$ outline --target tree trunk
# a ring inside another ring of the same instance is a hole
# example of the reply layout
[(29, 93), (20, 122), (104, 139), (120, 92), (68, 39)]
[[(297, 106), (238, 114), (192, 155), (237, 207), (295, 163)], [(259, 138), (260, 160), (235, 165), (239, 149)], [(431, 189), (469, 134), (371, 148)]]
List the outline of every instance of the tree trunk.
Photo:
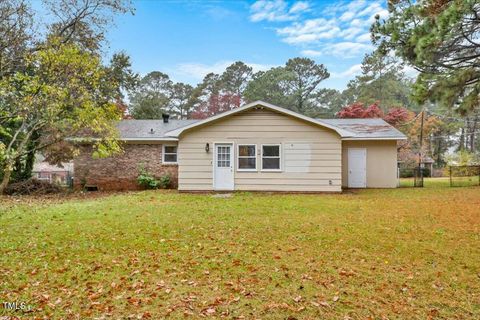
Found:
[(437, 141), (437, 146), (436, 155), (437, 155), (436, 159), (436, 163), (437, 167), (440, 167), (441, 165), (441, 155), (442, 149), (441, 151), (442, 144), (441, 146), (442, 141), (441, 140), (441, 136), (439, 135), (436, 137)]
[[(26, 146), (30, 141), (32, 135), (35, 130), (35, 126), (29, 131), (28, 131), (24, 138), (19, 145), (15, 153), (11, 155), (10, 152), (18, 135), (24, 127), (25, 121), (20, 128), (16, 133), (13, 138), (6, 150), (8, 155), (10, 153), (9, 159), (6, 162), (4, 168), (4, 174), (2, 182), (0, 184), (0, 194), (3, 194), (5, 189), (10, 181), (11, 175), (13, 171), (14, 165), (17, 160), (23, 153)], [(35, 152), (35, 149), (30, 151)]]
[(4, 175), (2, 181), (0, 185), (0, 195), (4, 193), (4, 191), (8, 184), (11, 176), (12, 172), (11, 166), (6, 166), (4, 171)]
[(475, 153), (475, 142), (476, 138), (477, 122), (478, 119), (476, 115), (475, 115), (473, 119), (473, 124), (471, 129), (470, 146), (470, 151), (473, 153)]
[(465, 130), (463, 126), (461, 129), (461, 132), (459, 140), (459, 146), (458, 151), (460, 151), (464, 150), (465, 142)]

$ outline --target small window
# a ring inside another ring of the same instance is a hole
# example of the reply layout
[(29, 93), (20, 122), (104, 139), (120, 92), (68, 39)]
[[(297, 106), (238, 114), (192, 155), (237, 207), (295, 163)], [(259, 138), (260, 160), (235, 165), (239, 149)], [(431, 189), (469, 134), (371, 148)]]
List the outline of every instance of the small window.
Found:
[(230, 146), (217, 146), (217, 167), (220, 168), (229, 168), (230, 166)]
[(280, 145), (262, 145), (262, 170), (269, 171), (269, 170), (274, 171), (279, 171), (281, 168), (281, 156)]
[(238, 145), (238, 170), (241, 171), (256, 171), (256, 145)]
[(163, 163), (177, 163), (177, 146), (165, 146), (164, 144), (163, 151)]

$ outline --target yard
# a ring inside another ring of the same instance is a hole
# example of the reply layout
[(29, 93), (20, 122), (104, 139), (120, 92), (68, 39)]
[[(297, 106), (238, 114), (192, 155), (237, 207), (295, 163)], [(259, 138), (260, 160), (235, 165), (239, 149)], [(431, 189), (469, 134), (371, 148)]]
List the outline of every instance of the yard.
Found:
[[(237, 319), (480, 319), (480, 187), (448, 188), (440, 186), (422, 189), (370, 190), (334, 195), (296, 195), (237, 193), (230, 197), (220, 198), (207, 194), (180, 194), (176, 192), (150, 191), (63, 200), (53, 199), (48, 200), (0, 198), (0, 302), (23, 302), (31, 307), (28, 317), (60, 319), (123, 318), (141, 319), (219, 317)], [(0, 315), (27, 317), (20, 311), (14, 312), (1, 307)]]

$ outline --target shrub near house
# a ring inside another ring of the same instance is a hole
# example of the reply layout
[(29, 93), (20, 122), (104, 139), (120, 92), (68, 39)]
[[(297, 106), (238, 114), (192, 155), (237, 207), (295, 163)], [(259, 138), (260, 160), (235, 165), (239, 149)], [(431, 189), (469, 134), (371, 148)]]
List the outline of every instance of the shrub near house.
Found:
[(160, 188), (165, 189), (170, 188), (171, 184), (171, 180), (169, 175), (167, 174), (166, 174), (162, 176), (157, 180), (152, 174), (148, 172), (145, 168), (141, 167), (139, 170), (139, 176), (137, 177), (137, 181), (139, 185), (147, 189), (156, 189)]

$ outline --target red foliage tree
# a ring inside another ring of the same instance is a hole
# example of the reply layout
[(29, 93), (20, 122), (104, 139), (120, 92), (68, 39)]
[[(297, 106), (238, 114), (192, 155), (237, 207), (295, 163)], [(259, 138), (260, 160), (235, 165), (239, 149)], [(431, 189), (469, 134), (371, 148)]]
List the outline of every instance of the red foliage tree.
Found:
[(376, 102), (365, 109), (364, 118), (382, 118), (384, 114), (383, 113), (383, 112), (379, 107), (377, 102)]
[(383, 118), (383, 112), (379, 107), (377, 102), (367, 107), (362, 103), (356, 102), (341, 109), (337, 114), (339, 118)]
[(117, 107), (121, 113), (122, 115), (122, 119), (133, 119), (133, 118), (128, 112), (128, 110), (126, 104), (124, 104), (122, 100), (118, 99), (117, 99), (115, 103)]
[(403, 107), (392, 107), (388, 112), (383, 118), (385, 121), (394, 126), (397, 126), (406, 122), (412, 119), (415, 115), (413, 112)]
[(208, 100), (201, 103), (194, 110), (191, 115), (193, 119), (204, 119), (217, 114), (225, 112), (240, 106), (241, 102), (241, 97), (237, 95), (227, 94), (219, 94), (217, 95), (211, 95)]
[(337, 114), (339, 118), (381, 118), (390, 124), (394, 126), (398, 126), (412, 119), (415, 115), (413, 112), (403, 107), (394, 107), (389, 110), (385, 115), (379, 107), (377, 102), (367, 107), (362, 103), (357, 102), (347, 106), (343, 108)]

